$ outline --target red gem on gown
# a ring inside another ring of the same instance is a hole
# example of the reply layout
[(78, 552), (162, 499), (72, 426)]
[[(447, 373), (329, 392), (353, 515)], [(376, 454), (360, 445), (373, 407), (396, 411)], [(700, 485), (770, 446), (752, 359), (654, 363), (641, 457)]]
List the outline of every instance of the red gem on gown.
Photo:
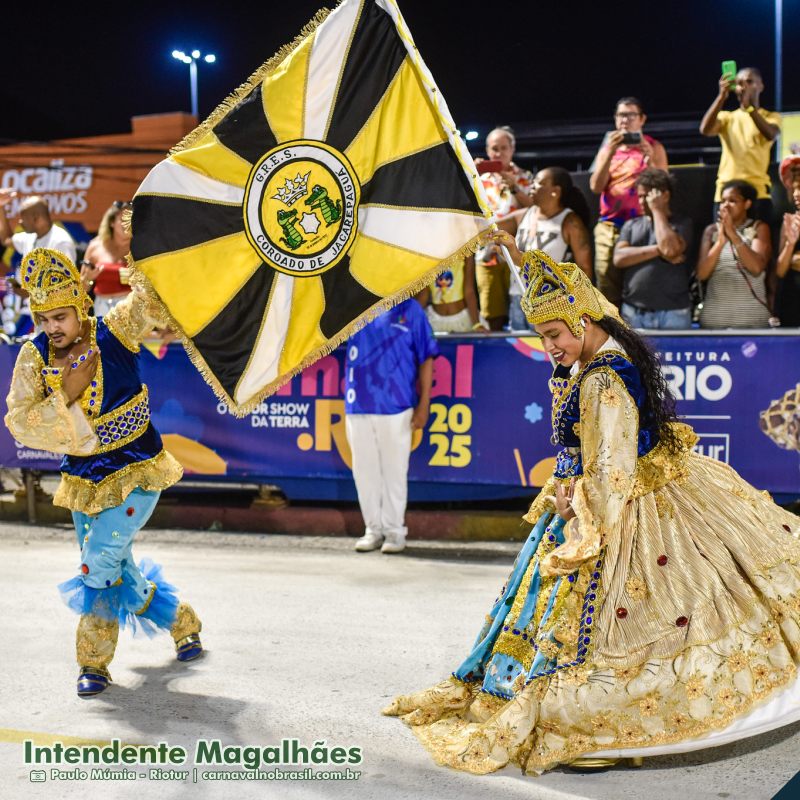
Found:
[(84, 563), (84, 564), (81, 565), (81, 571), (84, 575), (89, 574), (89, 569), (88, 565)]
[(688, 618), (684, 616), (680, 616), (676, 621), (675, 624), (679, 627), (683, 627), (687, 625), (688, 623)]
[(620, 607), (616, 609), (616, 614), (618, 618), (623, 619), (627, 616), (628, 612), (626, 608), (622, 607)]
[(657, 564), (662, 567), (666, 565), (668, 561), (668, 557), (666, 555), (662, 554), (657, 559)]
[(134, 508), (133, 507), (129, 507), (128, 509), (127, 507), (126, 513), (128, 516), (132, 516), (135, 512)]

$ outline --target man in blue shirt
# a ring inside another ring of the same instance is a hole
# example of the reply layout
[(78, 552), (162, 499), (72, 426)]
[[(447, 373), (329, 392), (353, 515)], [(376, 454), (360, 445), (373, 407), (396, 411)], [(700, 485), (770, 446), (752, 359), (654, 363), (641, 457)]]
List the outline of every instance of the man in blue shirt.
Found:
[(355, 544), (356, 551), (365, 552), (381, 548), (382, 553), (398, 553), (404, 549), (407, 532), (404, 519), (407, 497), (407, 474), (413, 429), (423, 429), (428, 420), (434, 358), (440, 352), (425, 313), (416, 300), (410, 298), (382, 314), (349, 340), (346, 364), (346, 431), (352, 454), (354, 475), (360, 507), (365, 524), (365, 533)]

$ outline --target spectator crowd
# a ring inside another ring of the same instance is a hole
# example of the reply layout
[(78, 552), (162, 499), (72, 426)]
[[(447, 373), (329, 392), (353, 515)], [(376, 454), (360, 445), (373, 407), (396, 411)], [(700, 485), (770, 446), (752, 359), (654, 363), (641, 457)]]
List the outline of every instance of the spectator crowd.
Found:
[[(709, 225), (700, 233), (675, 201), (675, 186), (664, 145), (644, 131), (647, 118), (642, 100), (627, 95), (616, 102), (612, 129), (605, 135), (590, 170), (589, 188), (599, 202), (599, 217), (590, 235), (590, 203), (563, 167), (549, 167), (532, 174), (514, 163), (516, 140), (510, 127), (494, 128), (486, 138), (486, 159), (475, 159), (496, 225), (515, 236), (520, 250), (541, 249), (556, 260), (577, 263), (633, 327), (651, 329), (800, 327), (800, 155), (783, 160), (779, 174), (794, 212), (785, 214), (779, 228), (775, 223), (768, 170), (772, 146), (780, 133), (781, 117), (760, 105), (764, 86), (760, 70), (750, 67), (720, 78), (717, 95), (701, 120), (700, 133), (720, 139), (721, 153), (713, 200), (709, 197)], [(420, 298), (435, 331), (504, 330), (528, 330), (520, 305), (521, 290), (499, 250), (489, 245), (455, 269), (444, 272)], [(735, 97), (737, 107), (733, 111), (723, 108)]]

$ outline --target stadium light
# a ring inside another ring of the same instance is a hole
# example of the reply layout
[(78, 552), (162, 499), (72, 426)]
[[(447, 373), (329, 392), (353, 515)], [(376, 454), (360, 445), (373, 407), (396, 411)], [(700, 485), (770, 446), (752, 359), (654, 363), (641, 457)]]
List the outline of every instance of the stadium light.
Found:
[[(188, 65), (190, 70), (191, 113), (198, 118), (198, 85), (197, 64), (201, 57), (201, 52), (196, 49), (191, 51), (190, 56), (179, 50), (172, 50), (172, 57)], [(208, 54), (202, 59), (207, 63), (214, 63), (217, 57), (213, 54)]]
[(465, 135), (466, 142), (467, 141), (472, 141), (477, 139), (479, 135), (478, 131), (473, 130), (469, 130)]

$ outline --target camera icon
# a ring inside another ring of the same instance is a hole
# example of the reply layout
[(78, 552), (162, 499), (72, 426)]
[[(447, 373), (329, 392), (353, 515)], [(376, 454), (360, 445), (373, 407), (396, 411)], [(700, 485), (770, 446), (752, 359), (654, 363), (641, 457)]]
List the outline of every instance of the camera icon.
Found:
[(31, 782), (46, 782), (47, 778), (46, 771), (44, 770), (31, 770), (29, 776)]

